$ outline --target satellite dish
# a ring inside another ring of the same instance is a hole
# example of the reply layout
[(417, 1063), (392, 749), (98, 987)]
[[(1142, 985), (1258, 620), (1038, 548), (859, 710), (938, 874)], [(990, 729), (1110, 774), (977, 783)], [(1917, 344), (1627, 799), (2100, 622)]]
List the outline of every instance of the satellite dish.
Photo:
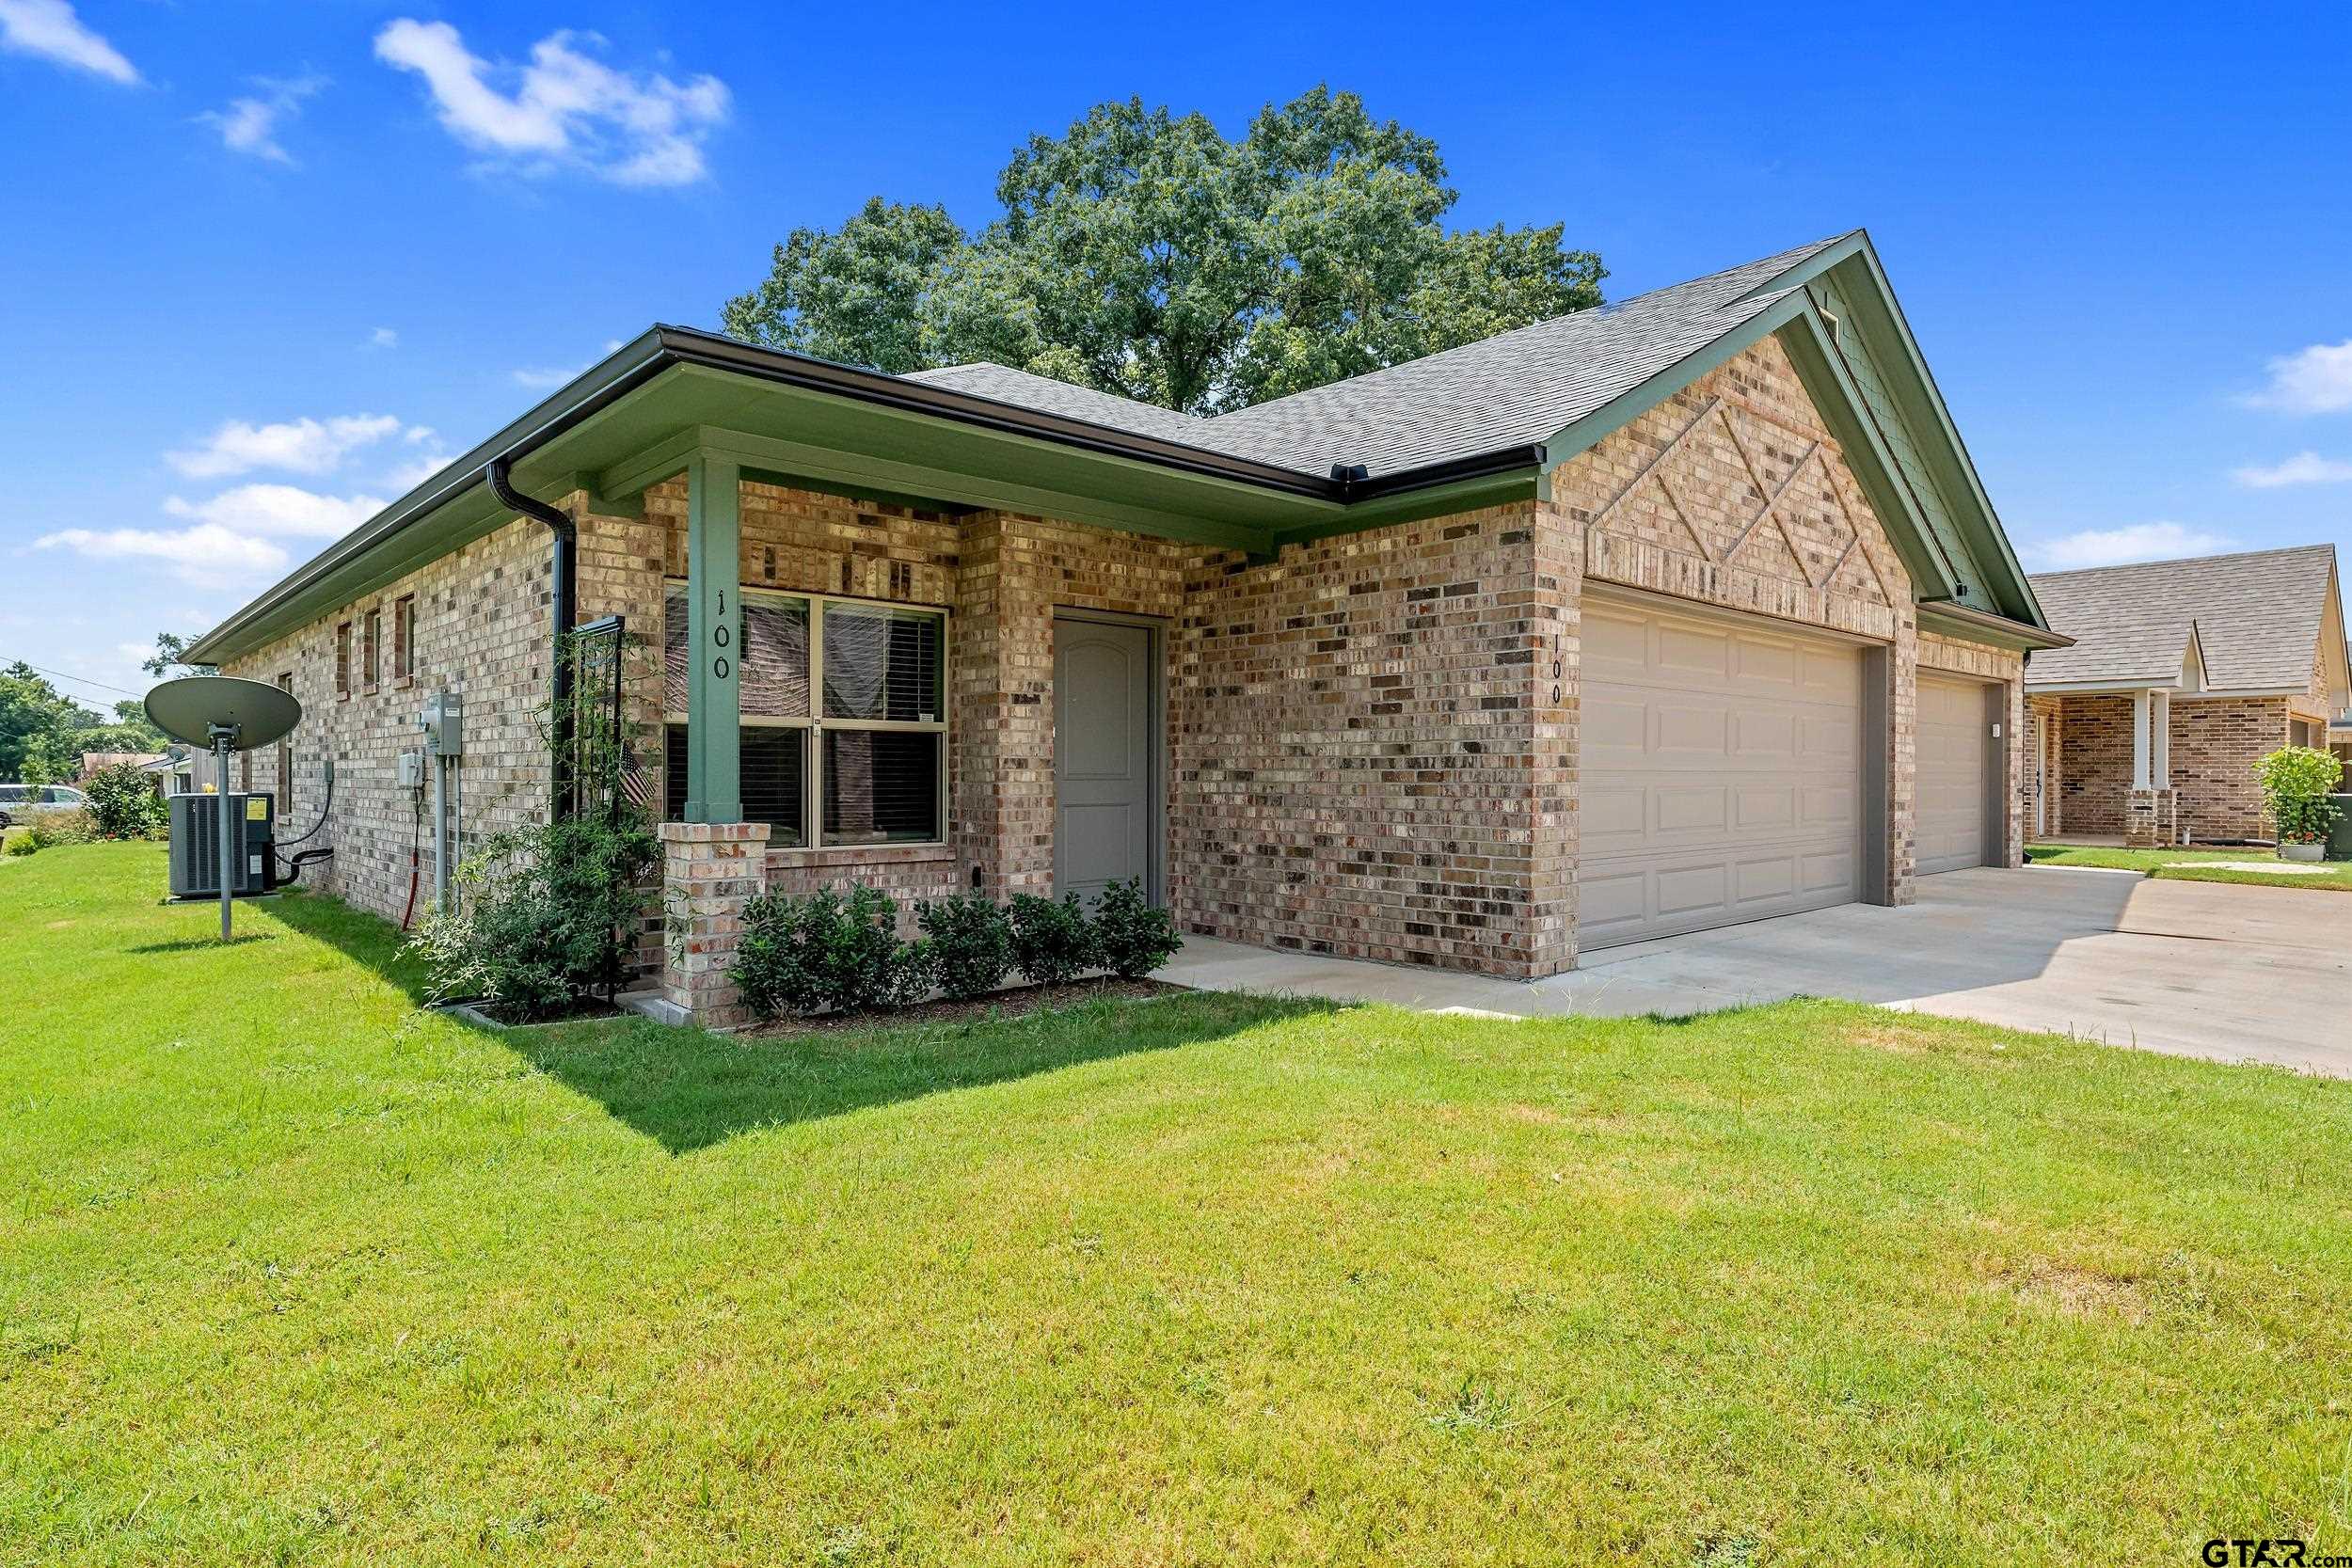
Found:
[(184, 677), (152, 687), (145, 700), (145, 713), (170, 737), (214, 750), (226, 737), (230, 750), (246, 751), (269, 745), (292, 731), (301, 719), (301, 706), (293, 695), (271, 684), (247, 679), (215, 675)]
[(300, 705), (290, 693), (263, 682), (217, 675), (186, 677), (160, 684), (148, 692), (144, 706), (149, 719), (172, 738), (210, 748), (215, 757), (215, 791), (219, 804), (218, 831), (221, 936), (224, 943), (230, 939), (236, 842), (234, 805), (229, 784), (228, 759), (233, 752), (254, 750), (280, 739), (294, 729), (301, 718)]

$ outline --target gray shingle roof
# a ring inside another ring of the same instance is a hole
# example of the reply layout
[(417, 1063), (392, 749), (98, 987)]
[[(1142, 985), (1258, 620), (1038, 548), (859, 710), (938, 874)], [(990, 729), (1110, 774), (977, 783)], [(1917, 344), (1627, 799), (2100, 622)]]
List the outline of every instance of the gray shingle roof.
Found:
[(2035, 653), (2028, 667), (2028, 687), (2092, 682), (2169, 684), (2178, 677), (2194, 624), (2211, 689), (2301, 689), (2310, 680), (2334, 573), (2333, 546), (2323, 545), (2207, 558), (2162, 562), (2034, 576), (2029, 580), (2052, 629), (2076, 639), (2074, 646)]
[(1837, 236), (1608, 306), (1550, 319), (1425, 357), (1210, 419), (1197, 418), (985, 362), (914, 372), (910, 379), (1321, 476), (1335, 464), (1364, 465), (1375, 477), (1538, 442), (1756, 317), (1786, 293), (1753, 291), (1847, 236)]

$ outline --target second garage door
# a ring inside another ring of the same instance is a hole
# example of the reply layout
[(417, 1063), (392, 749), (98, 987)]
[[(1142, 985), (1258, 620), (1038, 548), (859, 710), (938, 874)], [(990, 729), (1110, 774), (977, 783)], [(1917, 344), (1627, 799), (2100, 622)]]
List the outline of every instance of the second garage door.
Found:
[(1588, 949), (1854, 901), (1861, 896), (1863, 657), (1860, 648), (1752, 617), (1706, 616), (1588, 596), (1581, 626), (1579, 945)]
[(1922, 876), (1986, 864), (1989, 735), (1986, 688), (1979, 683), (1920, 673), (1917, 681), (1916, 771), (1916, 870)]

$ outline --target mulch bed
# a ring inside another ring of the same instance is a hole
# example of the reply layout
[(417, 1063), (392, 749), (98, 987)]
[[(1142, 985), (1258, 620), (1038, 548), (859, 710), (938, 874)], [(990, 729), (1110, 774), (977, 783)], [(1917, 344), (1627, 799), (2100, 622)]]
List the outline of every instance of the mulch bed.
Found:
[(502, 1027), (527, 1027), (630, 1016), (625, 1010), (597, 996), (577, 998), (560, 1013), (535, 1018), (512, 1017), (496, 1006), (477, 1002), (453, 1005), (451, 1011), (460, 1006)]
[(1192, 989), (1152, 979), (1131, 980), (1101, 978), (1050, 986), (1026, 986), (1006, 989), (971, 1001), (936, 1000), (889, 1011), (798, 1017), (746, 1027), (737, 1037), (771, 1037), (887, 1027), (891, 1028), (1019, 1018), (1035, 1012), (1106, 1000), (1143, 1000)]

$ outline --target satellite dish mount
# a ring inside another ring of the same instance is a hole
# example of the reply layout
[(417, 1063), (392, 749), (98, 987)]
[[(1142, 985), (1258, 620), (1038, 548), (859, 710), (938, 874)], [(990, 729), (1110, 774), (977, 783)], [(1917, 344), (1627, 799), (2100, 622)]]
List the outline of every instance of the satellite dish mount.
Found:
[(151, 689), (145, 701), (146, 715), (169, 736), (189, 744), (208, 746), (215, 757), (218, 820), (221, 941), (230, 940), (237, 848), (235, 807), (228, 785), (230, 759), (233, 753), (270, 745), (291, 732), (301, 719), (301, 706), (291, 693), (266, 683), (227, 676), (193, 676), (164, 683)]

